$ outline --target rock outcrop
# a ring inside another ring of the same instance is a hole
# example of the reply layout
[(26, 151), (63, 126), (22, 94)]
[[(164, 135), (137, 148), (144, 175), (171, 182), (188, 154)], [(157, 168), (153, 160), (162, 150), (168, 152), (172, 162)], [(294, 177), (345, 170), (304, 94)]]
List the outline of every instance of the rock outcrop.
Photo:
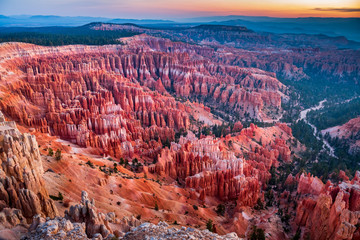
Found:
[(295, 222), (300, 226), (305, 226), (305, 234), (309, 235), (311, 239), (356, 239), (355, 236), (358, 235), (360, 220), (360, 181), (360, 172), (357, 170), (356, 175), (352, 181), (347, 181), (335, 186), (329, 182), (325, 185), (319, 182), (319, 180), (310, 176), (305, 177), (305, 175), (301, 176), (298, 188), (298, 193), (306, 194), (307, 192), (310, 196), (303, 195), (302, 199), (297, 207), (296, 218)]
[(56, 240), (65, 239), (74, 240), (89, 239), (86, 234), (85, 229), (85, 223), (74, 223), (66, 219), (61, 217), (57, 217), (53, 219), (48, 218), (48, 219), (41, 218), (39, 215), (34, 220), (29, 230), (32, 233), (25, 237), (28, 239), (34, 240), (39, 239), (49, 240), (56, 239)]
[(71, 222), (78, 223), (85, 223), (85, 229), (87, 236), (92, 237), (98, 233), (105, 237), (112, 233), (109, 223), (113, 221), (115, 216), (111, 213), (108, 215), (103, 214), (98, 212), (95, 206), (94, 200), (90, 200), (87, 193), (83, 191), (81, 198), (81, 203), (70, 207), (69, 211), (65, 211), (65, 218), (70, 220)]
[(234, 233), (230, 233), (224, 236), (220, 236), (207, 230), (201, 230), (190, 228), (183, 227), (179, 229), (177, 228), (171, 228), (166, 222), (160, 222), (156, 225), (151, 223), (144, 223), (138, 227), (127, 233), (122, 239), (127, 240), (133, 240), (148, 239), (146, 238), (153, 239), (167, 239), (171, 240), (184, 239), (204, 239), (225, 240), (239, 240), (238, 236)]
[(34, 136), (26, 133), (23, 134), (18, 131), (14, 122), (7, 122), (0, 111), (0, 151), (1, 149), (0, 159), (1, 163), (0, 167), (0, 196), (1, 210), (9, 212), (8, 208), (16, 208), (20, 211), (15, 214), (19, 220), (13, 223), (22, 222), (24, 218), (31, 219), (34, 215), (41, 214), (45, 216), (53, 217), (57, 215), (57, 210), (53, 202), (49, 197), (42, 177), (43, 171), (42, 162), (37, 142)]
[(94, 200), (89, 199), (87, 192), (83, 191), (82, 194), (80, 203), (76, 205), (71, 206), (70, 209), (65, 211), (65, 217), (48, 218), (44, 218), (39, 215), (35, 216), (29, 230), (27, 237), (29, 239), (74, 239), (72, 240), (81, 239), (114, 239), (122, 236), (131, 229), (140, 225), (140, 221), (134, 218), (130, 219), (126, 218), (120, 219), (116, 218), (115, 214), (111, 212), (106, 214), (99, 212), (95, 205)]
[(81, 203), (75, 206), (71, 206), (69, 211), (65, 213), (65, 217), (48, 218), (44, 219), (39, 215), (35, 216), (32, 224), (29, 229), (29, 233), (24, 237), (27, 239), (42, 239), (46, 240), (55, 239), (68, 239), (72, 240), (89, 239), (129, 239), (129, 240), (153, 238), (160, 239), (219, 239), (234, 240), (241, 239), (234, 233), (230, 233), (224, 236), (220, 236), (207, 230), (200, 230), (192, 228), (181, 227), (180, 229), (174, 228), (170, 228), (168, 224), (164, 222), (160, 222), (156, 225), (151, 223), (144, 223), (140, 225), (140, 221), (130, 221), (126, 219), (120, 220), (115, 218), (113, 213), (104, 214), (99, 212), (96, 208), (93, 201), (88, 199), (87, 193), (83, 191)]
[(208, 196), (218, 197), (223, 200), (237, 199), (240, 195), (248, 197), (243, 199), (246, 205), (253, 205), (259, 197), (260, 185), (257, 179), (244, 175), (244, 169), (247, 165), (243, 159), (235, 157), (234, 153), (229, 151), (221, 151), (220, 142), (210, 137), (203, 138), (198, 140), (191, 132), (186, 138), (180, 137), (179, 144), (173, 143), (170, 149), (164, 149), (159, 156), (157, 163), (149, 167), (149, 171), (155, 173), (162, 175), (167, 175), (184, 183), (187, 188), (194, 189), (199, 193), (200, 200)]
[[(210, 58), (214, 61), (231, 65), (248, 68), (249, 67), (255, 67), (267, 71), (273, 72), (282, 77), (293, 80), (298, 80), (307, 79), (310, 77), (320, 77), (325, 75), (333, 81), (349, 81), (359, 85), (360, 77), (358, 43), (350, 41), (343, 37), (337, 37), (335, 38), (323, 35), (291, 34), (279, 34), (255, 32), (243, 27), (237, 26), (211, 25), (202, 25), (194, 27), (176, 30), (163, 30), (142, 28), (137, 26), (118, 25), (110, 24), (98, 24), (90, 28), (97, 30), (129, 30), (139, 34), (144, 33), (155, 36), (163, 36), (172, 40), (193, 43), (203, 46), (207, 46), (207, 50), (202, 49), (201, 54)], [(194, 47), (189, 48), (193, 51)]]
[[(170, 32), (164, 31), (160, 33), (172, 39), (195, 43), (206, 46), (212, 46), (218, 49), (212, 54), (212, 60), (241, 67), (254, 67), (275, 73), (279, 76), (294, 80), (308, 79), (310, 77), (320, 77), (325, 75), (333, 81), (347, 81), (359, 84), (360, 76), (358, 44), (352, 45), (352, 43), (346, 39), (328, 37), (323, 35), (289, 34), (278, 34), (254, 32), (248, 29), (235, 26), (215, 26), (203, 25), (197, 27)], [(148, 34), (160, 35), (159, 33), (148, 31)]]

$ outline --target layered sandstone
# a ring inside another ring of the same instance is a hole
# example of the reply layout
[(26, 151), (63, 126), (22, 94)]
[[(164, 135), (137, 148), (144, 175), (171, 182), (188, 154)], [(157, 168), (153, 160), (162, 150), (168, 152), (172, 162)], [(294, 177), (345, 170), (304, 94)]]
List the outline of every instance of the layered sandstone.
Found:
[(24, 217), (30, 219), (37, 214), (53, 217), (57, 214), (57, 210), (53, 202), (49, 197), (42, 177), (43, 171), (42, 163), (37, 141), (33, 135), (27, 134), (21, 134), (16, 127), (15, 122), (7, 122), (1, 112), (0, 113), (1, 166), (0, 177), (0, 200), (2, 204), (2, 208), (6, 207), (19, 209)]
[[(344, 80), (358, 84), (360, 79), (359, 58), (358, 44), (352, 45), (352, 43), (346, 39), (334, 38), (318, 35), (292, 34), (278, 34), (254, 32), (245, 28), (234, 26), (219, 26), (204, 25), (196, 27), (172, 32), (163, 31), (163, 34), (175, 39), (199, 44), (207, 46), (214, 46), (218, 49), (214, 54), (214, 59), (221, 62), (242, 67), (254, 67), (273, 72), (287, 79), (297, 80), (306, 79), (310, 77), (320, 77), (326, 75), (330, 79), (334, 81)], [(148, 34), (159, 34), (156, 32)]]
[(297, 208), (296, 218), (295, 222), (300, 226), (305, 226), (305, 233), (309, 235), (313, 239), (354, 239), (358, 236), (360, 219), (360, 188), (359, 186), (360, 172), (356, 172), (356, 175), (352, 181), (345, 181), (338, 185), (332, 185), (329, 181), (325, 186), (319, 179), (303, 175), (301, 176), (298, 188), (298, 193), (306, 194), (307, 192), (311, 196), (303, 197)]

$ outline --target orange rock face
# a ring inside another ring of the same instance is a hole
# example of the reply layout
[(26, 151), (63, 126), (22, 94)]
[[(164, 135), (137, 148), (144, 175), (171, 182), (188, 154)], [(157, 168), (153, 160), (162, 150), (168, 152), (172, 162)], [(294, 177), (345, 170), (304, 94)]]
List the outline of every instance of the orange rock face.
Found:
[[(1, 152), (0, 159), (1, 163), (0, 186), (0, 196), (1, 210), (9, 211), (9, 208), (15, 208), (20, 210), (19, 215), (29, 219), (38, 214), (53, 217), (57, 215), (57, 209), (51, 199), (49, 199), (45, 184), (42, 178), (43, 170), (38, 144), (34, 136), (29, 134), (21, 134), (16, 127), (15, 122), (6, 122), (3, 115), (0, 111), (0, 144)], [(19, 219), (22, 220), (21, 216)]]
[[(69, 46), (53, 48), (42, 47), (26, 44), (6, 44), (0, 47), (1, 59), (3, 87), (7, 89), (7, 95), (1, 103), (1, 109), (14, 120), (43, 132), (48, 132), (82, 146), (100, 149), (102, 153), (117, 157), (136, 154), (137, 149), (145, 147), (150, 140), (173, 140), (175, 131), (190, 128), (189, 114), (190, 109), (170, 96), (167, 92), (173, 92), (180, 97), (198, 98), (209, 101), (209, 104), (217, 108), (225, 107), (239, 115), (262, 119), (269, 117), (264, 109), (281, 109), (281, 98), (285, 95), (279, 90), (285, 88), (272, 74), (255, 68), (242, 68), (216, 64), (206, 58), (206, 52), (212, 50), (205, 47), (194, 46), (151, 37), (145, 35), (127, 39), (126, 45), (97, 47), (79, 46)], [(6, 71), (13, 72), (9, 75)]]
[(301, 175), (297, 193), (310, 193), (310, 197), (303, 197), (298, 206), (295, 220), (298, 225), (306, 227), (306, 233), (310, 235), (311, 239), (354, 239), (359, 230), (360, 212), (360, 195), (359, 182), (360, 172), (357, 172), (356, 175), (352, 181), (345, 181), (337, 186), (334, 186), (330, 183), (325, 185), (316, 178), (309, 176)]
[[(270, 177), (269, 171), (272, 166), (277, 166), (281, 155), (279, 150), (283, 143), (283, 148), (289, 150), (287, 146), (277, 138), (272, 135), (274, 143), (265, 144), (265, 141), (272, 140), (264, 138), (264, 146), (259, 145), (251, 148), (248, 153), (248, 161), (241, 156), (236, 156), (237, 152), (236, 149), (229, 150), (229, 146), (223, 144), (223, 139), (216, 139), (209, 136), (198, 139), (191, 133), (186, 137), (181, 137), (178, 144), (172, 142), (171, 149), (163, 149), (159, 155), (157, 163), (149, 166), (149, 171), (161, 175), (170, 177), (185, 185), (186, 188), (195, 189), (200, 199), (204, 200), (206, 196), (216, 197), (222, 200), (238, 200), (239, 205), (249, 206), (253, 206), (260, 196), (260, 188), (265, 186)], [(260, 135), (261, 129), (252, 124), (250, 127), (242, 130), (242, 132), (233, 138), (227, 137), (226, 141), (231, 143), (230, 149), (235, 145), (252, 144), (257, 145), (251, 140), (254, 135)], [(290, 155), (285, 160), (290, 161)], [(278, 127), (273, 127), (275, 128), (282, 132)]]
[(236, 199), (241, 195), (247, 195), (248, 197), (243, 199), (245, 204), (253, 205), (259, 197), (260, 184), (256, 178), (246, 177), (244, 174), (244, 167), (248, 167), (243, 159), (235, 157), (234, 152), (225, 151), (221, 151), (221, 147), (219, 142), (211, 137), (208, 137), (197, 140), (194, 135), (189, 137), (180, 139), (179, 144), (173, 144), (170, 150), (165, 148), (161, 153), (156, 164), (149, 167), (149, 171), (155, 173), (162, 175), (167, 175), (184, 183), (187, 188), (195, 189), (198, 193), (201, 200), (208, 196), (218, 197), (222, 200)]
[[(105, 48), (99, 50), (96, 54), (92, 55), (77, 54), (68, 56), (61, 53), (55, 57), (50, 57), (45, 52), (45, 57), (25, 59), (22, 66), (16, 65), (11, 67), (21, 67), (24, 73), (24, 81), (11, 83), (11, 87), (17, 94), (11, 100), (2, 102), (2, 108), (8, 115), (22, 123), (32, 127), (36, 127), (39, 131), (52, 133), (81, 146), (102, 149), (103, 153), (112, 155), (116, 157), (134, 154), (134, 140), (148, 141), (152, 139), (170, 140), (174, 138), (174, 132), (179, 129), (186, 129), (190, 126), (186, 107), (169, 96), (163, 96), (131, 81), (130, 78), (143, 78), (134, 73), (142, 70), (134, 70), (131, 64), (136, 64), (141, 59), (136, 59), (137, 55), (129, 53), (124, 55), (122, 60), (118, 55), (108, 56), (101, 56), (109, 50)], [(25, 99), (33, 105), (29, 106), (20, 103)], [(126, 78), (119, 74), (119, 68), (125, 71)], [(122, 69), (121, 64), (127, 65)]]

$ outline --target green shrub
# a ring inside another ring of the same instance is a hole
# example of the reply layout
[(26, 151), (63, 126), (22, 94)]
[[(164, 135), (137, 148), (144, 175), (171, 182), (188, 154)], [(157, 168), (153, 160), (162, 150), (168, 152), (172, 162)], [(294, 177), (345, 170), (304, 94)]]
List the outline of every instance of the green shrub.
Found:
[(53, 156), (54, 154), (54, 153), (52, 148), (48, 148), (48, 156)]
[(209, 219), (206, 224), (206, 228), (211, 232), (213, 232), (214, 228), (213, 230), (213, 221), (210, 219)]
[[(94, 168), (94, 166), (92, 162), (88, 161), (85, 163), (88, 165), (92, 168)], [(99, 169), (102, 171), (102, 169), (100, 165)]]
[(226, 208), (225, 209), (225, 205), (221, 204), (219, 204), (216, 209), (216, 213), (219, 215), (224, 216)]
[(50, 198), (56, 201), (62, 201), (63, 200), (63, 196), (62, 193), (58, 192), (58, 196), (50, 195), (49, 196)]
[(250, 240), (265, 240), (265, 233), (263, 229), (258, 228), (255, 226), (253, 226), (253, 229), (250, 236)]
[(58, 148), (55, 154), (55, 160), (57, 161), (61, 160), (62, 156), (61, 154), (61, 150), (59, 149)]

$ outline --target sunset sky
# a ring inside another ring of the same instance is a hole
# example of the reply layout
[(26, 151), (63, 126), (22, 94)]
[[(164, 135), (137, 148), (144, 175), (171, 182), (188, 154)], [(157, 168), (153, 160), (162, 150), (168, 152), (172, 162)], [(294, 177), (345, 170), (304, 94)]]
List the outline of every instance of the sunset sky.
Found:
[(125, 0), (21, 0), (0, 0), (0, 14), (7, 15), (27, 14), (32, 15), (50, 15), (73, 16), (89, 16), (119, 18), (142, 18), (173, 19), (185, 17), (211, 16), (218, 15), (237, 15), (260, 16), (285, 17), (306, 17), (310, 16), (321, 17), (360, 17), (360, 0), (252, 0)]

